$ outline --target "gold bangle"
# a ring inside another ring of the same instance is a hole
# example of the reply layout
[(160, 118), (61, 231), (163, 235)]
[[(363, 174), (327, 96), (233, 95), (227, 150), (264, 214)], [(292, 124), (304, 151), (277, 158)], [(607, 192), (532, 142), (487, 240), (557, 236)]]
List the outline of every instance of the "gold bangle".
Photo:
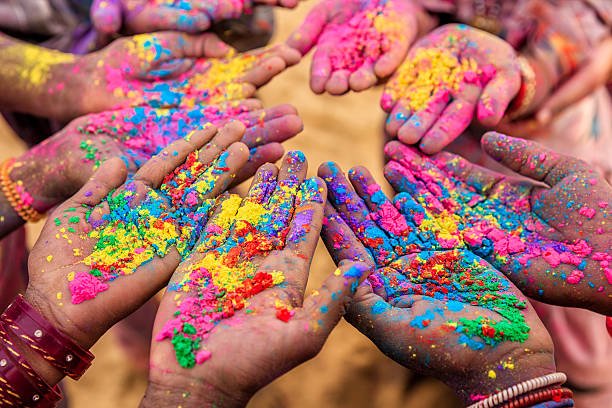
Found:
[(14, 167), (15, 159), (11, 158), (3, 162), (0, 168), (0, 182), (2, 191), (10, 204), (17, 214), (26, 222), (37, 222), (44, 216), (37, 211), (29, 204), (25, 203), (17, 187), (18, 186), (22, 187), (22, 181), (13, 182), (10, 177), (10, 173)]
[(526, 58), (520, 55), (517, 59), (519, 64), (522, 81), (521, 87), (517, 96), (513, 102), (509, 111), (509, 117), (512, 121), (525, 115), (530, 107), (535, 97), (536, 89), (536, 77), (534, 69)]

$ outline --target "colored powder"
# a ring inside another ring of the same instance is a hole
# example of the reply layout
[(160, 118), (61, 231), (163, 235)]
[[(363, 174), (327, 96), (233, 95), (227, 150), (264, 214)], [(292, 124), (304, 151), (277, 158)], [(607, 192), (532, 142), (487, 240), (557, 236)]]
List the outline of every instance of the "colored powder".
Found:
[(494, 74), (494, 68), (489, 65), (482, 67), (472, 58), (465, 58), (460, 55), (463, 45), (461, 40), (451, 42), (450, 48), (418, 48), (398, 69), (395, 75), (386, 88), (381, 103), (383, 109), (390, 110), (396, 101), (401, 100), (407, 110), (414, 112), (423, 110), (439, 99), (448, 99), (450, 95), (457, 95), (464, 83), (478, 83), (482, 85), (486, 84)]
[[(203, 166), (197, 159), (200, 152), (196, 151), (190, 154), (185, 163), (166, 178), (158, 190), (149, 190), (140, 203), (134, 202), (138, 185), (129, 180), (120, 191), (108, 195), (105, 201), (109, 208), (108, 213), (102, 216), (101, 220), (94, 220), (91, 216), (99, 213), (95, 209), (89, 213), (87, 221), (94, 227), (84, 238), (96, 240), (93, 250), (82, 262), (87, 271), (77, 271), (69, 277), (72, 302), (76, 304), (93, 298), (110, 287), (107, 283), (125, 275), (131, 274), (157, 256), (164, 258), (172, 248), (176, 248), (182, 257), (186, 257), (195, 245), (201, 234), (215, 200), (205, 199), (221, 175), (228, 171), (225, 162), (227, 154), (222, 154), (210, 167)], [(193, 205), (185, 205), (184, 197), (194, 193), (197, 198)], [(70, 208), (62, 216), (70, 222), (79, 221), (77, 217), (71, 216)]]
[(355, 13), (348, 22), (328, 24), (325, 30), (325, 38), (335, 38), (335, 46), (329, 50), (329, 57), (332, 71), (348, 70), (354, 72), (363, 66), (373, 64), (383, 55), (388, 52), (395, 43), (402, 40), (399, 34), (402, 30), (396, 12), (392, 10), (393, 0), (386, 0), (382, 1), (368, 1), (362, 11)]
[[(51, 79), (52, 71), (62, 65), (74, 63), (75, 59), (73, 55), (24, 43), (17, 44), (6, 47), (2, 49), (3, 57), (16, 61), (14, 69), (23, 82), (23, 86), (28, 89), (35, 87), (40, 87), (44, 85)], [(7, 72), (12, 68), (10, 65), (0, 68), (2, 72)]]
[[(173, 79), (155, 81), (149, 85), (133, 75), (129, 62), (122, 62), (118, 67), (101, 61), (105, 69), (108, 92), (123, 101), (118, 107), (132, 106), (144, 103), (154, 108), (175, 107), (193, 108), (201, 104), (212, 105), (228, 101), (244, 99), (248, 96), (241, 78), (262, 59), (266, 57), (266, 52), (257, 55), (245, 54), (233, 54), (223, 59), (209, 58), (197, 60), (192, 68)], [(132, 40), (132, 46), (128, 47), (134, 56), (147, 61), (157, 61), (161, 56), (171, 53), (152, 35), (141, 35)]]
[[(198, 358), (200, 345), (204, 343), (218, 324), (248, 307), (249, 299), (269, 288), (282, 284), (285, 276), (281, 271), (262, 271), (259, 264), (271, 251), (282, 250), (288, 242), (296, 244), (303, 240), (303, 234), (288, 234), (290, 219), (294, 220), (292, 228), (305, 228), (299, 214), (312, 214), (312, 210), (306, 210), (294, 215), (295, 202), (308, 200), (322, 202), (318, 184), (312, 178), (300, 183), (294, 174), (272, 186), (260, 186), (271, 194), (263, 201), (256, 187), (245, 200), (236, 195), (230, 195), (218, 207), (206, 227), (199, 245), (194, 249), (188, 268), (180, 281), (170, 285), (168, 290), (177, 292), (177, 311), (156, 336), (157, 341), (171, 339), (176, 353), (177, 360), (182, 367), (189, 368), (193, 366), (192, 362), (202, 363), (212, 357), (209, 351), (205, 353), (206, 358)], [(276, 300), (276, 318), (287, 323), (295, 313), (290, 306)], [(184, 338), (190, 339), (189, 348), (185, 346)], [(304, 161), (303, 157), (298, 155), (293, 159)], [(195, 328), (187, 333), (184, 327)], [(185, 352), (192, 354), (186, 358)]]

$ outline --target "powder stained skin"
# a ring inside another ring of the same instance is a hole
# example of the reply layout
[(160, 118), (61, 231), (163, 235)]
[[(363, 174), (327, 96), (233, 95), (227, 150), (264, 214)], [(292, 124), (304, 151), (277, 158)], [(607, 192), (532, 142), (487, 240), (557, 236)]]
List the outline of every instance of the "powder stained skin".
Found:
[[(179, 364), (186, 369), (211, 359), (213, 353), (202, 348), (214, 327), (249, 306), (249, 299), (267, 289), (282, 284), (285, 279), (283, 272), (276, 270), (260, 270), (260, 263), (273, 251), (282, 250), (288, 242), (298, 243), (303, 240), (312, 218), (312, 211), (306, 210), (294, 214), (295, 206), (307, 201), (321, 201), (318, 183), (310, 178), (301, 183), (294, 174), (278, 182), (271, 173), (262, 177), (263, 181), (252, 188), (247, 198), (243, 199), (236, 195), (229, 195), (220, 203), (203, 231), (200, 241), (182, 269), (182, 277), (170, 284), (168, 290), (176, 292), (177, 310), (156, 337), (157, 341), (171, 340)], [(293, 317), (294, 311), (282, 302), (276, 301), (276, 315), (279, 320), (287, 322)], [(303, 153), (293, 152), (289, 160), (304, 161)]]
[[(206, 198), (215, 186), (220, 176), (229, 171), (226, 164), (228, 153), (224, 152), (208, 167), (198, 161), (199, 150), (190, 154), (184, 164), (168, 175), (159, 189), (147, 191), (142, 201), (136, 203), (135, 198), (143, 195), (142, 187), (130, 180), (119, 190), (108, 195), (101, 205), (106, 204), (109, 210), (100, 217), (99, 209), (93, 209), (88, 212), (86, 221), (93, 227), (85, 236), (89, 239), (94, 239), (96, 243), (91, 254), (83, 259), (83, 269), (69, 274), (68, 279), (73, 304), (77, 304), (93, 298), (110, 287), (108, 283), (126, 275), (131, 274), (157, 256), (164, 258), (172, 248), (176, 248), (181, 256), (185, 257), (194, 246), (208, 218), (208, 213), (215, 201)], [(69, 211), (55, 221), (58, 226), (72, 222)]]

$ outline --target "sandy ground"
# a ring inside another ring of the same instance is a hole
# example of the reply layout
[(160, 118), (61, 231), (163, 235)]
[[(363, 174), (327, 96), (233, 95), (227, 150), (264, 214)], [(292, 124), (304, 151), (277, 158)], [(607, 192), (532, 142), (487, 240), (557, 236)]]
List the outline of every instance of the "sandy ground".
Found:
[[(410, 372), (382, 355), (371, 342), (342, 320), (317, 357), (282, 377), (256, 395), (250, 407), (386, 407), (454, 407), (458, 405), (450, 391), (435, 380), (413, 378)], [(267, 106), (291, 102), (299, 111), (305, 123), (305, 131), (286, 144), (287, 149), (299, 149), (305, 152), (310, 164), (309, 174), (314, 175), (320, 162), (335, 160), (346, 170), (355, 165), (363, 165), (371, 169), (377, 180), (382, 181), (382, 142), (380, 131), (383, 116), (378, 104), (381, 88), (358, 94), (335, 97), (314, 95), (307, 86), (310, 58), (306, 58), (301, 64), (280, 75), (259, 93)], [(78, 384), (72, 381), (67, 382), (68, 396), (72, 407), (82, 408), (125, 407), (137, 406), (146, 386), (146, 378), (131, 367), (111, 332), (102, 338), (93, 349), (96, 359), (93, 366)], [(278, 11), (277, 16), (278, 28), (274, 41), (282, 41), (303, 18), (313, 2), (307, 2), (294, 11)], [(317, 287), (335, 268), (322, 243), (319, 244), (312, 268), (309, 289)], [(23, 147), (0, 123), (0, 159), (17, 154)], [(38, 227), (30, 228), (30, 240), (34, 239), (42, 223)]]

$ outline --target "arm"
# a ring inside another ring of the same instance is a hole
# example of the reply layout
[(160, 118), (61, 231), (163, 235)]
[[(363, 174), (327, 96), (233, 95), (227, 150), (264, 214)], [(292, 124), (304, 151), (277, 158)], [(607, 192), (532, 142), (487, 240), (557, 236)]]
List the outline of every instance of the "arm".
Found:
[(12, 110), (60, 120), (75, 116), (73, 111), (77, 106), (70, 94), (63, 89), (79, 89), (83, 86), (80, 75), (75, 75), (77, 56), (25, 43), (14, 39), (0, 33), (0, 86), (3, 90), (0, 94), (0, 109)]

